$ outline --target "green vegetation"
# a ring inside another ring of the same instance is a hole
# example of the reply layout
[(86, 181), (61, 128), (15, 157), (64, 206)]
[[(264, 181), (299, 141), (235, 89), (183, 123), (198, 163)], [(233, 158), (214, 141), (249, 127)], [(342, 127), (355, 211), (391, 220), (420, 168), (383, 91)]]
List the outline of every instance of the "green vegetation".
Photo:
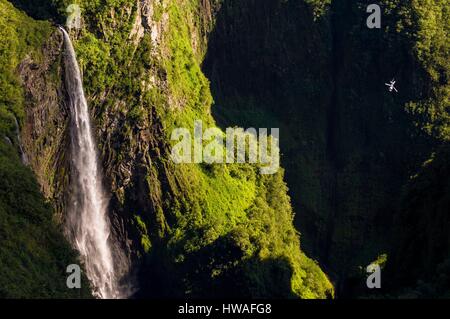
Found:
[(39, 62), (39, 48), (52, 31), (48, 22), (37, 22), (27, 16), (13, 7), (9, 2), (2, 0), (0, 3), (0, 38), (2, 41), (0, 43), (0, 135), (7, 136), (14, 139), (13, 134), (15, 134), (16, 126), (14, 116), (21, 124), (24, 118), (23, 101), (23, 93), (16, 74), (16, 69), (20, 62), (28, 54)]
[(414, 22), (413, 30), (414, 52), (418, 60), (428, 76), (429, 82), (427, 88), (429, 92), (424, 99), (416, 103), (411, 102), (407, 106), (408, 110), (415, 115), (419, 115), (419, 119), (417, 125), (421, 127), (429, 134), (436, 138), (446, 141), (450, 141), (450, 86), (449, 82), (450, 74), (450, 44), (448, 40), (448, 36), (450, 32), (450, 4), (448, 0), (433, 1), (421, 0), (414, 0), (411, 4), (412, 17), (405, 20)]
[(448, 218), (448, 208), (450, 204), (450, 172), (449, 168), (450, 154), (450, 149), (448, 145), (439, 147), (423, 165), (417, 174), (412, 176), (402, 195), (402, 203), (400, 213), (394, 222), (400, 226), (396, 228), (398, 235), (397, 239), (398, 244), (387, 264), (387, 274), (396, 281), (403, 284), (395, 286), (397, 295), (416, 298), (448, 298), (450, 294), (449, 262), (450, 258), (448, 249), (450, 220)]
[[(368, 292), (358, 266), (366, 265), (385, 252), (391, 257), (386, 261), (386, 272), (414, 274), (401, 279), (393, 275), (390, 288), (392, 292), (407, 281), (414, 285), (421, 272), (435, 272), (435, 267), (449, 258), (443, 253), (426, 267), (417, 263), (416, 248), (404, 249), (421, 233), (421, 243), (431, 255), (440, 250), (431, 243), (447, 243), (431, 220), (433, 208), (432, 197), (446, 204), (447, 193), (436, 185), (447, 188), (434, 173), (420, 172), (435, 187), (419, 193), (411, 189), (410, 177), (422, 170), (421, 166), (437, 149), (448, 144), (449, 116), (449, 5), (448, 1), (418, 1), (386, 0), (379, 3), (383, 11), (381, 31), (365, 28), (367, 1), (295, 1), (275, 0), (265, 1), (263, 6), (258, 0), (229, 0), (223, 2), (210, 37), (203, 68), (210, 81), (214, 100), (213, 113), (221, 126), (239, 125), (245, 127), (280, 127), (282, 160), (296, 216), (294, 222), (302, 234), (302, 247), (308, 254), (313, 255), (328, 269), (342, 296), (363, 296)], [(422, 215), (427, 217), (417, 221), (417, 210), (401, 199), (406, 194), (417, 196), (415, 206), (423, 201)], [(386, 91), (383, 84), (393, 77), (398, 81), (399, 93), (394, 95)], [(430, 273), (423, 282), (436, 282), (436, 277)], [(437, 152), (439, 161), (445, 161), (441, 152)], [(397, 261), (393, 256), (400, 256), (404, 262)]]
[[(72, 32), (86, 91), (97, 128), (99, 146), (112, 189), (111, 211), (121, 217), (132, 242), (130, 253), (139, 265), (140, 296), (327, 298), (334, 295), (333, 285), (317, 264), (300, 249), (300, 236), (294, 224), (303, 232), (301, 245), (329, 268), (346, 296), (365, 295), (364, 287), (351, 287), (349, 277), (363, 283), (359, 266), (366, 265), (376, 258), (393, 284), (387, 288), (390, 296), (448, 296), (448, 217), (448, 143), (450, 139), (449, 94), (449, 0), (382, 0), (383, 30), (364, 29), (366, 1), (294, 0), (245, 1), (216, 0), (206, 3), (195, 0), (153, 1), (153, 17), (141, 17), (136, 0), (81, 0), (83, 30)], [(64, 267), (76, 258), (52, 220), (51, 207), (43, 200), (31, 171), (22, 165), (17, 155), (16, 119), (20, 129), (25, 123), (24, 96), (17, 74), (18, 64), (27, 56), (39, 63), (42, 45), (53, 30), (49, 22), (37, 22), (13, 7), (8, 1), (0, 0), (0, 176), (1, 269), (0, 295), (10, 297), (74, 297), (88, 294), (65, 290)], [(260, 176), (258, 165), (240, 164), (174, 164), (169, 160), (172, 128), (193, 128), (194, 120), (202, 120), (204, 125), (215, 126), (215, 118), (223, 126), (281, 127), (281, 146), (292, 205), (282, 170), (272, 176)], [(63, 23), (70, 0), (29, 1), (17, 0), (13, 3), (34, 17), (50, 19)], [(383, 84), (393, 76), (399, 81), (399, 95), (383, 94)], [(50, 183), (58, 184), (66, 178), (64, 169), (58, 176), (48, 171)]]
[[(448, 298), (450, 291), (450, 282), (448, 277), (449, 265), (449, 240), (448, 229), (449, 225), (448, 212), (450, 197), (450, 190), (448, 182), (450, 175), (449, 169), (450, 115), (450, 44), (449, 40), (450, 22), (450, 9), (448, 0), (437, 1), (413, 0), (408, 11), (406, 4), (403, 10), (400, 31), (406, 24), (409, 28), (408, 36), (411, 41), (415, 58), (423, 71), (424, 90), (419, 100), (407, 103), (406, 108), (414, 117), (416, 126), (434, 140), (434, 147), (417, 171), (412, 173), (402, 192), (400, 210), (395, 221), (402, 228), (396, 227), (398, 245), (393, 249), (395, 258), (386, 263), (391, 276), (401, 284), (395, 287), (401, 297)], [(396, 273), (395, 269), (401, 269)]]
[(330, 5), (333, 0), (305, 0), (305, 2), (311, 6), (313, 10), (314, 19), (316, 20), (317, 19), (323, 16), (327, 11)]
[(141, 241), (142, 249), (143, 249), (145, 253), (149, 253), (149, 251), (151, 248), (151, 242), (149, 238), (147, 229), (146, 225), (143, 221), (140, 216), (136, 215), (135, 218), (136, 224), (137, 222), (137, 227), (141, 235)]
[[(392, 282), (388, 294), (438, 297), (448, 295), (448, 156), (447, 146), (450, 138), (449, 0), (385, 0), (380, 3), (383, 10), (383, 30), (365, 29), (365, 1), (293, 0), (246, 1), (212, 0), (210, 12), (200, 0), (153, 1), (153, 17), (141, 18), (136, 0), (81, 0), (83, 30), (72, 32), (86, 91), (97, 128), (98, 141), (113, 194), (111, 209), (122, 218), (133, 243), (130, 254), (137, 257), (142, 296), (210, 297), (215, 296), (303, 298), (324, 298), (334, 296), (333, 286), (317, 264), (300, 249), (300, 236), (294, 225), (303, 231), (301, 245), (331, 270), (346, 296), (365, 295), (365, 287), (351, 287), (350, 277), (364, 284), (359, 267), (377, 259)], [(62, 240), (51, 220), (51, 211), (40, 196), (30, 170), (23, 167), (9, 142), (17, 147), (16, 122), (24, 126), (24, 96), (16, 73), (18, 65), (27, 55), (39, 62), (40, 48), (52, 30), (50, 23), (33, 21), (4, 0), (0, 0), (0, 40), (0, 76), (0, 174), (12, 184), (1, 183), (0, 214), (6, 244), (1, 247), (2, 271), (18, 270), (17, 278), (27, 278), (24, 272), (32, 258), (32, 272), (41, 279), (21, 290), (14, 281), (1, 282), (3, 296), (29, 296), (45, 285), (42, 296), (70, 296), (59, 286), (48, 286), (48, 278), (65, 275), (59, 266), (75, 257)], [(260, 176), (257, 165), (239, 164), (173, 164), (170, 159), (171, 131), (178, 127), (192, 128), (196, 119), (208, 126), (230, 126), (282, 128), (282, 162), (290, 188), (289, 197), (283, 170), (272, 176)], [(36, 16), (49, 16), (62, 23), (69, 0), (38, 1)], [(399, 82), (399, 95), (386, 93), (383, 84), (394, 76)], [(29, 207), (17, 207), (11, 196), (17, 192)], [(32, 13), (31, 1), (15, 1), (20, 7)], [(47, 230), (45, 238), (37, 238), (40, 229)], [(12, 242), (12, 233), (20, 239)]]
[(57, 228), (53, 219), (53, 210), (49, 204), (45, 203), (34, 176), (30, 170), (22, 165), (15, 149), (2, 140), (0, 144), (0, 265), (0, 298), (90, 298), (89, 283), (83, 276), (82, 289), (68, 289), (66, 285), (67, 274), (66, 267), (71, 264), (78, 262), (75, 254), (63, 237), (61, 231)]
[[(293, 215), (282, 173), (269, 177), (260, 176), (258, 167), (249, 165), (171, 165), (168, 152), (152, 158), (152, 165), (146, 167), (146, 183), (151, 191), (146, 196), (159, 202), (154, 212), (144, 210), (136, 204), (131, 205), (140, 212), (133, 216), (140, 253), (145, 263), (141, 280), (144, 295), (212, 296), (221, 293), (230, 295), (235, 292), (228, 284), (226, 278), (231, 275), (241, 278), (242, 296), (257, 297), (277, 296), (282, 297), (324, 298), (333, 296), (333, 287), (318, 265), (303, 254), (300, 249), (299, 236), (292, 224)], [(200, 69), (202, 44), (194, 48), (191, 40), (200, 33), (199, 5), (197, 1), (173, 1), (156, 8), (153, 23), (161, 23), (162, 43), (156, 48), (147, 32), (136, 44), (130, 36), (138, 12), (134, 1), (107, 1), (100, 6), (97, 2), (80, 1), (85, 25), (75, 44), (79, 62), (83, 70), (85, 89), (90, 100), (90, 107), (95, 108), (97, 125), (108, 123), (110, 111), (123, 119), (123, 124), (115, 128), (119, 140), (114, 146), (115, 161), (127, 161), (131, 148), (141, 143), (136, 137), (137, 127), (146, 127), (149, 121), (162, 123), (163, 135), (154, 137), (169, 145), (171, 130), (176, 127), (193, 128), (194, 120), (200, 119), (208, 126), (215, 126), (209, 111), (212, 100), (208, 81)], [(118, 193), (121, 202), (126, 206), (131, 202), (131, 198)], [(57, 2), (61, 13), (66, 3)], [(157, 282), (161, 282), (162, 289), (157, 289)], [(169, 185), (160, 184), (166, 178)], [(230, 248), (235, 253), (227, 255)]]
[(89, 284), (83, 277), (83, 290), (69, 290), (66, 285), (66, 266), (78, 262), (75, 254), (63, 237), (54, 220), (52, 206), (45, 202), (33, 173), (20, 162), (17, 149), (17, 123), (21, 126), (24, 122), (24, 95), (17, 74), (17, 66), (27, 56), (38, 62), (41, 60), (41, 47), (52, 31), (49, 22), (36, 22), (16, 9), (5, 0), (0, 0), (0, 7), (0, 182), (0, 298), (71, 298), (90, 297)]

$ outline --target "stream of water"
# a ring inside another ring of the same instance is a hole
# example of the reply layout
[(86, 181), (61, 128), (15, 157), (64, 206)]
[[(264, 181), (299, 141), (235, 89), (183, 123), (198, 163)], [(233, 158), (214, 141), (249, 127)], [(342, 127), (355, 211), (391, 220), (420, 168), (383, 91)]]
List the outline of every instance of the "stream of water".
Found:
[(98, 161), (97, 149), (89, 116), (88, 107), (83, 89), (81, 73), (77, 61), (75, 52), (70, 38), (67, 32), (61, 27), (64, 37), (65, 52), (64, 56), (66, 88), (69, 96), (70, 113), (71, 119), (70, 125), (71, 143), (71, 202), (69, 208), (66, 225), (66, 230), (72, 243), (79, 252), (81, 256), (87, 276), (91, 283), (94, 296), (98, 298), (122, 298), (120, 291), (112, 252), (110, 220), (107, 213), (108, 199), (102, 183), (102, 175)]

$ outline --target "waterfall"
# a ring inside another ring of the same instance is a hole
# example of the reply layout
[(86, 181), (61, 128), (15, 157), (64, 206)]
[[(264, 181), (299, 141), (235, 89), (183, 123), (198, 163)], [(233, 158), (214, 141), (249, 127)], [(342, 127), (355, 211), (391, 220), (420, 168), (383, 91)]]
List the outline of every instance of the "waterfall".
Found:
[(16, 129), (16, 135), (19, 151), (22, 163), (25, 165), (28, 165), (29, 163), (28, 158), (26, 154), (23, 149), (22, 142), (20, 135), (20, 129), (19, 124), (16, 117), (14, 116), (15, 123)]
[(66, 231), (69, 238), (80, 254), (88, 277), (93, 287), (93, 295), (99, 298), (119, 298), (124, 297), (120, 291), (110, 235), (111, 227), (107, 212), (108, 200), (102, 184), (102, 175), (97, 158), (97, 150), (89, 117), (88, 108), (83, 89), (81, 73), (76, 59), (76, 55), (68, 33), (64, 29), (60, 28), (64, 35), (65, 51), (64, 59), (66, 88), (68, 93), (71, 119), (71, 196), (66, 224)]

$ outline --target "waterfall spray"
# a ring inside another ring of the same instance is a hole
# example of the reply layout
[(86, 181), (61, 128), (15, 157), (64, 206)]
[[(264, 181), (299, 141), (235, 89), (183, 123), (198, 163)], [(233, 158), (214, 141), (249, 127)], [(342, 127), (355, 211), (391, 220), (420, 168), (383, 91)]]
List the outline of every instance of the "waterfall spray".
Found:
[(83, 261), (88, 279), (92, 282), (94, 296), (101, 298), (118, 298), (123, 297), (120, 291), (111, 246), (110, 231), (111, 227), (107, 212), (108, 200), (102, 184), (102, 176), (99, 164), (97, 160), (97, 150), (94, 139), (87, 104), (83, 90), (81, 74), (76, 58), (75, 52), (68, 33), (62, 28), (60, 28), (64, 36), (65, 50), (64, 62), (65, 66), (65, 79), (69, 100), (71, 120), (71, 184), (72, 196), (66, 223), (66, 230), (70, 240), (79, 252)]

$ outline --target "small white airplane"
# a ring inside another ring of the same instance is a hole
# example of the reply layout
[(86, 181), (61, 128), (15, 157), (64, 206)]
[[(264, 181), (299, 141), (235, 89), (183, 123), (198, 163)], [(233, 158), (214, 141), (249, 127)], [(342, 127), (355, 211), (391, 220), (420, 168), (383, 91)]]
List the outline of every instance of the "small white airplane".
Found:
[(391, 83), (385, 83), (385, 85), (389, 87), (389, 92), (396, 91), (394, 92), (398, 92), (398, 91), (395, 87), (395, 83), (396, 83), (395, 79), (393, 79), (389, 82)]

